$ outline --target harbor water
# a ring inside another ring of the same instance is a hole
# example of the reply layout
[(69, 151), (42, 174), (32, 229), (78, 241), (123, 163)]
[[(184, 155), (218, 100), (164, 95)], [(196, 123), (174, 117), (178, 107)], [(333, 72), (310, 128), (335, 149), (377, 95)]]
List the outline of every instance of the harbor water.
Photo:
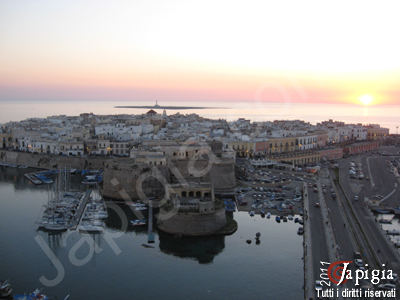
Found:
[[(142, 246), (147, 240), (147, 227), (124, 227), (124, 223), (132, 218), (133, 214), (129, 207), (107, 201), (109, 217), (106, 221), (106, 230), (101, 234), (90, 234), (71, 231), (54, 234), (38, 231), (35, 223), (40, 217), (43, 205), (47, 202), (49, 188), (45, 185), (35, 186), (22, 175), (33, 170), (0, 167), (0, 279), (9, 279), (16, 293), (30, 292), (38, 287), (53, 299), (63, 299), (65, 295), (70, 294), (70, 299), (247, 299), (303, 299), (303, 286), (304, 282), (302, 236), (297, 235), (298, 224), (291, 221), (284, 223), (276, 223), (274, 218), (251, 217), (245, 212), (235, 212), (233, 216), (238, 224), (238, 231), (230, 236), (221, 236), (198, 238), (178, 238), (156, 232), (154, 248), (147, 248)], [(72, 181), (73, 188), (83, 190), (87, 189), (77, 181)], [(261, 244), (255, 244), (255, 235), (257, 231), (261, 233)], [(253, 240), (250, 245), (245, 242), (249, 239)]]

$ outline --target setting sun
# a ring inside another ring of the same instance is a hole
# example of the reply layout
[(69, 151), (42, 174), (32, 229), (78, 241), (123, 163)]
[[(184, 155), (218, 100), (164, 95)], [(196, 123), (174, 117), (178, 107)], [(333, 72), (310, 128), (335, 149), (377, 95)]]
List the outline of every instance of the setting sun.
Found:
[(360, 99), (359, 97), (360, 102), (364, 105), (370, 105), (373, 101), (373, 97), (370, 95), (367, 94), (360, 96)]

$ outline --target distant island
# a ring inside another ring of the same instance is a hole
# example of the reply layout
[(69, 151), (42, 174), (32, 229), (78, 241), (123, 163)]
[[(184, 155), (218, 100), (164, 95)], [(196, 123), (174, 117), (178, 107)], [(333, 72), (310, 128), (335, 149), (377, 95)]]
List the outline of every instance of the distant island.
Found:
[(228, 109), (225, 107), (211, 107), (183, 106), (162, 106), (158, 105), (158, 101), (156, 101), (156, 104), (152, 106), (146, 105), (148, 106), (114, 106), (114, 108), (133, 108), (152, 109), (157, 109), (176, 110), (183, 110), (202, 109)]

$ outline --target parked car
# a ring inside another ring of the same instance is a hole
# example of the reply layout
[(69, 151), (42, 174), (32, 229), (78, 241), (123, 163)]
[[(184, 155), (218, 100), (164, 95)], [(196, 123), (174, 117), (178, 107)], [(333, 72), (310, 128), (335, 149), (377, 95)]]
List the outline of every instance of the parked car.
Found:
[(362, 259), (355, 259), (354, 262), (357, 267), (363, 267), (364, 264), (363, 263)]
[(360, 252), (354, 252), (353, 255), (354, 259), (361, 259), (361, 255)]

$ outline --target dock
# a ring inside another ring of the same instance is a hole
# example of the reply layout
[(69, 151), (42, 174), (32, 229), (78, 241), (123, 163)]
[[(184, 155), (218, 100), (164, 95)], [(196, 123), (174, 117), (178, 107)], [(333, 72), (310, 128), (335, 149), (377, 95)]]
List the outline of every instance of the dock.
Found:
[(26, 173), (23, 175), (29, 180), (36, 185), (43, 184), (41, 183), (50, 184), (54, 182), (54, 180), (49, 177), (52, 175), (57, 174), (58, 171), (56, 170), (44, 170), (46, 171), (42, 171)]
[(73, 221), (71, 224), (69, 229), (72, 230), (76, 230), (81, 220), (91, 193), (91, 190), (87, 190), (84, 196), (82, 197), (80, 205), (76, 213)]
[(154, 237), (153, 226), (153, 207), (152, 200), (150, 200), (149, 203), (148, 224), (148, 243), (154, 243), (155, 239)]
[(37, 185), (42, 184), (42, 181), (36, 178), (33, 173), (25, 173), (24, 176), (26, 178), (32, 182), (33, 184)]

